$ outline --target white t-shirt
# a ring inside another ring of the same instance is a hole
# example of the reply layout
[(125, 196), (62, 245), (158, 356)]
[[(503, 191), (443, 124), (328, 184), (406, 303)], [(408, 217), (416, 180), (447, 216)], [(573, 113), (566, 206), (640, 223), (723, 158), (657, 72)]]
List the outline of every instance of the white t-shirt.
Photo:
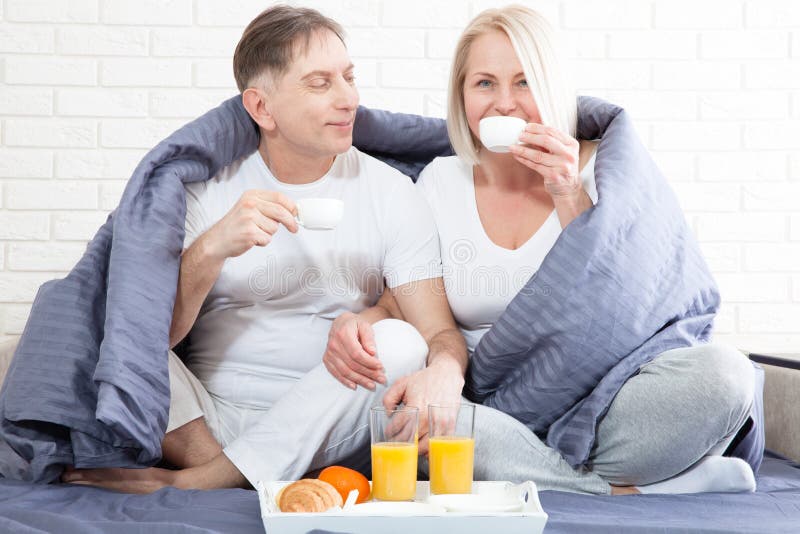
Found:
[(345, 215), (334, 230), (309, 230), (301, 227), (295, 235), (281, 225), (267, 247), (254, 247), (239, 257), (226, 259), (219, 277), (204, 302), (189, 336), (187, 365), (216, 400), (247, 408), (268, 408), (300, 378), (322, 361), (332, 320), (345, 311), (358, 312), (376, 303), (385, 280), (389, 288), (441, 275), (438, 237), (429, 207), (407, 176), (353, 148), (337, 157), (327, 174), (311, 184), (293, 185), (280, 182), (272, 175), (258, 151), (232, 164), (210, 180), (186, 185), (187, 205), (185, 248), (227, 213), (247, 189), (278, 190), (294, 200), (318, 197), (342, 199)]
[[(445, 289), (450, 306), (465, 338), (471, 355), (481, 338), (499, 318), (509, 304), (538, 269), (561, 233), (561, 226), (555, 209), (531, 238), (516, 250), (506, 249), (496, 244), (487, 236), (479, 217), (476, 201), (472, 167), (455, 156), (434, 159), (423, 171), (417, 183), (432, 209), (439, 232)], [(580, 174), (584, 187), (593, 203), (597, 202), (593, 155)]]

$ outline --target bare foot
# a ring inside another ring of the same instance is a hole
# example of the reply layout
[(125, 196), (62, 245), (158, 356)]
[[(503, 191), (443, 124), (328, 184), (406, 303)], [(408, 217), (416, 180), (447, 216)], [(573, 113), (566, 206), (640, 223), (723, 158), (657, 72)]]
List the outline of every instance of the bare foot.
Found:
[(151, 493), (165, 487), (174, 486), (176, 481), (178, 472), (159, 468), (131, 469), (125, 468), (109, 468), (77, 469), (67, 468), (61, 478), (62, 482), (74, 484), (106, 488), (117, 492), (144, 494)]
[(611, 485), (611, 495), (625, 495), (640, 494), (640, 491), (634, 486), (617, 486)]

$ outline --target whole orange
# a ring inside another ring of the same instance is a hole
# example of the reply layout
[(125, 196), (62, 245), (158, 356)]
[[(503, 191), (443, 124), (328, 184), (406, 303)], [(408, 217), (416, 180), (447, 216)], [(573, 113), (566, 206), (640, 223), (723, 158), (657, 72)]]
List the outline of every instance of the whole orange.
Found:
[(359, 494), (356, 503), (359, 504), (367, 501), (370, 497), (371, 491), (368, 479), (360, 473), (354, 470), (341, 466), (331, 466), (322, 470), (318, 478), (333, 485), (345, 502), (351, 490), (358, 490)]

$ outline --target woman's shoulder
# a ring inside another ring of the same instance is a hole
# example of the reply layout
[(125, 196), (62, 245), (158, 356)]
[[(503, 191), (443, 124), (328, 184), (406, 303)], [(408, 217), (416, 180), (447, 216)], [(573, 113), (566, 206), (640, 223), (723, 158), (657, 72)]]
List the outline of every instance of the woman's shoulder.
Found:
[(443, 156), (434, 158), (425, 168), (425, 170), (432, 169), (467, 169), (469, 166), (458, 155), (452, 155), (450, 156)]
[(416, 183), (418, 188), (431, 206), (436, 210), (451, 202), (458, 202), (460, 197), (459, 191), (465, 190), (469, 184), (468, 180), (472, 180), (472, 169), (457, 156), (436, 158), (424, 168)]
[(449, 156), (447, 157), (437, 157), (424, 168), (417, 181), (417, 185), (421, 187), (424, 191), (438, 189), (442, 187), (454, 187), (472, 176), (471, 167), (465, 163), (462, 159), (457, 156)]

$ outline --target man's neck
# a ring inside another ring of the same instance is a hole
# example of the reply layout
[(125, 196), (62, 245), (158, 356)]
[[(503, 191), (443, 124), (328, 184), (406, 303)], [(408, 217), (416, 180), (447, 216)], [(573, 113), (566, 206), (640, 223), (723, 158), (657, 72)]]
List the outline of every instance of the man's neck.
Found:
[(299, 185), (311, 183), (319, 179), (327, 173), (335, 160), (335, 156), (316, 156), (300, 153), (279, 140), (274, 138), (268, 140), (262, 134), (262, 140), (258, 149), (259, 153), (272, 174), (279, 181), (286, 184)]

